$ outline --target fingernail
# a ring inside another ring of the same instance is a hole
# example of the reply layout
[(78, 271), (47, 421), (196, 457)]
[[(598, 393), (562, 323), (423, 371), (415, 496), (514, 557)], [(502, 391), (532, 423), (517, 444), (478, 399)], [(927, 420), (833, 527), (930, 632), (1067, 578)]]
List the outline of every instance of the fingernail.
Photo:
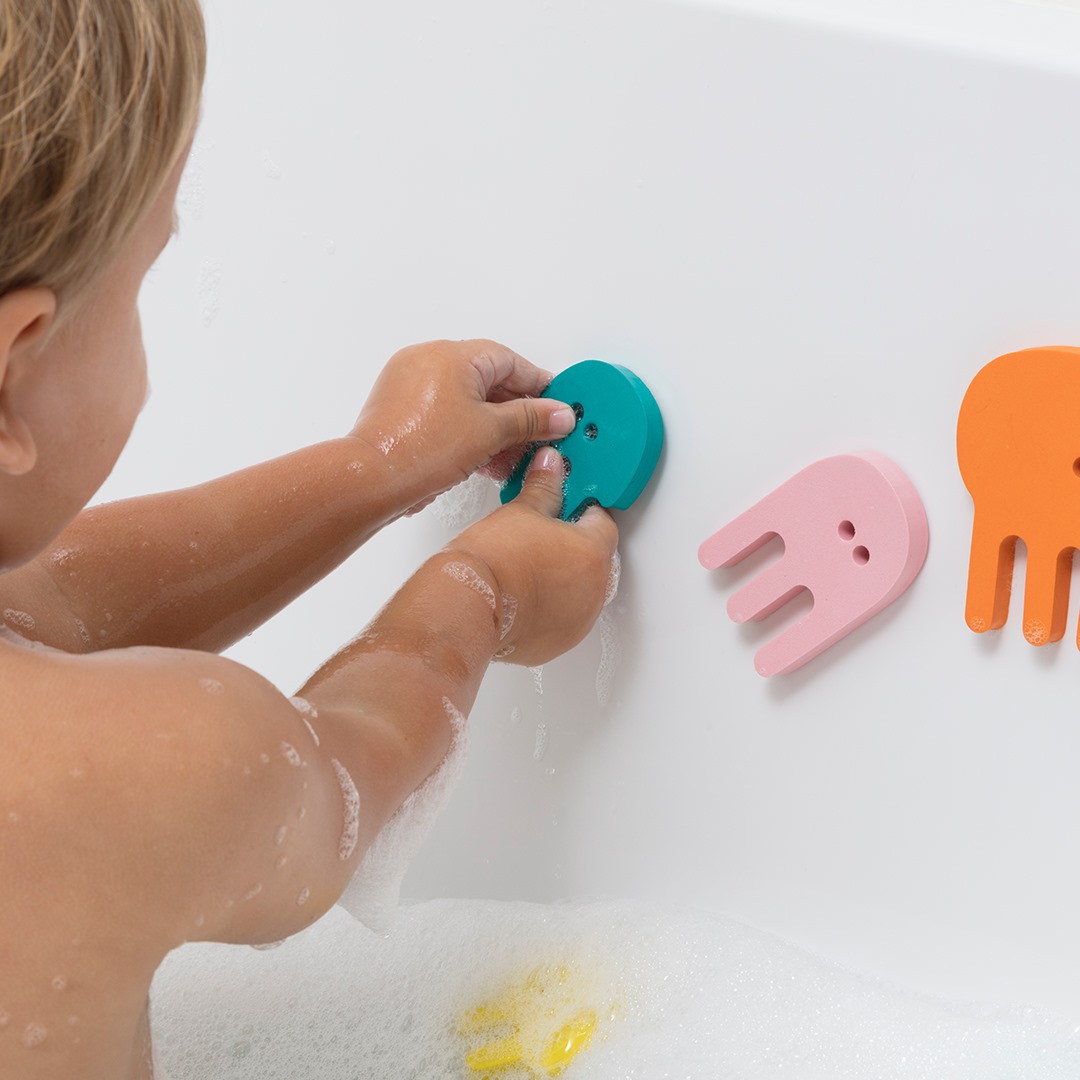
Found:
[(549, 446), (544, 446), (538, 450), (533, 459), (531, 468), (539, 470), (549, 470), (554, 468), (560, 456), (556, 450)]
[(562, 406), (551, 413), (549, 419), (549, 431), (552, 436), (561, 437), (569, 434), (574, 430), (577, 420), (573, 409), (567, 406)]

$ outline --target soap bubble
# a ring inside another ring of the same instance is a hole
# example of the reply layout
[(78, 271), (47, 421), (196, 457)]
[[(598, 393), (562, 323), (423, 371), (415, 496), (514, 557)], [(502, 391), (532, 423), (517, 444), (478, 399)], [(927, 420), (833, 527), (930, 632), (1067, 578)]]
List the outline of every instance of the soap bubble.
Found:
[(451, 745), (447, 756), (437, 770), (415, 791), (410, 795), (372, 843), (340, 901), (342, 906), (368, 927), (379, 932), (386, 932), (393, 923), (399, 900), (400, 888), (410, 863), (419, 850), (450, 796), (463, 770), (467, 752), (466, 717), (445, 697), (442, 705), (451, 726)]
[(476, 521), (485, 514), (494, 500), (496, 486), (490, 478), (479, 473), (475, 473), (456, 486), (441, 495), (430, 504), (429, 511), (449, 530), (455, 532), (459, 531)]
[[(569, 902), (551, 905), (448, 899), (401, 906), (393, 935), (380, 938), (336, 908), (312, 928), (270, 953), (214, 944), (188, 944), (167, 957), (152, 989), (153, 1022), (164, 1068), (171, 1080), (389, 1080), (479, 1080), (464, 1063), (485, 1032), (461, 1033), (470, 1014), (523, 986), (535, 992), (519, 1011), (528, 1024), (559, 1024), (589, 1010), (597, 1018), (593, 1037), (565, 1073), (589, 1080), (655, 1080), (659, 1077), (821, 1080), (1075, 1080), (1080, 1074), (1078, 1026), (1031, 1008), (958, 1004), (866, 979), (785, 942), (716, 913), (633, 901)], [(251, 1049), (240, 1062), (229, 1051), (241, 1041)], [(507, 1071), (499, 1080), (517, 1080), (531, 1073)]]

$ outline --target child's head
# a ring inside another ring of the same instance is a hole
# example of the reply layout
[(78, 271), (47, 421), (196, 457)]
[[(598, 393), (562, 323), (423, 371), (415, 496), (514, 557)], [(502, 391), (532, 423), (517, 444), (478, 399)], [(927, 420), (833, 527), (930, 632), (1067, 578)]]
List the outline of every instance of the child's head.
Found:
[(0, 0), (0, 572), (20, 564), (41, 550), (74, 517), (107, 476), (131, 430), (146, 393), (146, 370), (137, 302), (143, 278), (169, 238), (180, 175), (197, 119), (206, 52), (199, 0)]
[(76, 296), (114, 256), (154, 199), (191, 136), (197, 116), (205, 63), (205, 41), (199, 0), (0, 0), (0, 297), (24, 285), (47, 285), (64, 304)]

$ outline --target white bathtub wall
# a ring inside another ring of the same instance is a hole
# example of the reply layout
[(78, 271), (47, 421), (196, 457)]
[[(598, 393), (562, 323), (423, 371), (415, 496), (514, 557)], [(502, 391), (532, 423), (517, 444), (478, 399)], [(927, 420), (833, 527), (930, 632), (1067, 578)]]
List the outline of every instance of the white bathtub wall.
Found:
[[(212, 51), (205, 115), (182, 198), (182, 233), (144, 294), (154, 396), (103, 498), (186, 484), (348, 429), (382, 361), (401, 345), (434, 337), (493, 336), (555, 370), (592, 355), (631, 366), (650, 383), (664, 410), (669, 438), (655, 487), (622, 519), (624, 576), (609, 628), (622, 655), (606, 705), (597, 701), (601, 632), (542, 673), (494, 669), (473, 714), (473, 753), (462, 785), (407, 882), (408, 895), (546, 899), (587, 894), (666, 898), (728, 911), (858, 969), (932, 992), (1032, 1002), (1080, 1015), (1076, 924), (1080, 806), (1080, 655), (1071, 641), (1038, 652), (1022, 641), (1017, 616), (991, 640), (969, 634), (963, 616), (971, 506), (955, 465), (954, 422), (966, 384), (995, 355), (1032, 345), (1080, 343), (1080, 14), (1063, 5), (949, 3), (895, 23), (899, 5), (801, 5), (798, 19), (781, 4), (690, 5), (632, 0), (425, 0), (379, 5), (265, 0), (258, 7), (217, 0), (208, 3)], [(796, 675), (767, 683), (753, 672), (752, 653), (769, 629), (734, 627), (723, 605), (744, 572), (705, 573), (695, 560), (699, 541), (800, 468), (828, 454), (867, 448), (893, 456), (922, 492), (931, 524), (930, 558), (911, 591), (880, 617)], [(351, 564), (234, 652), (288, 691), (363, 623), (411, 568), (452, 534), (430, 511), (379, 536)], [(931, 11), (950, 12), (955, 32), (945, 33)]]

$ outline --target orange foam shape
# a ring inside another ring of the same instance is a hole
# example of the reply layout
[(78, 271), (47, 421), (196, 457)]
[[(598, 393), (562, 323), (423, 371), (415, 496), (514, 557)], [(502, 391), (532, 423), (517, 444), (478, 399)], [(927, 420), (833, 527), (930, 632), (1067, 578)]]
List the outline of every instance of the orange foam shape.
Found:
[(1044, 346), (1003, 355), (987, 364), (973, 379), (962, 402), (957, 429), (957, 454), (963, 480), (975, 503), (966, 604), (966, 625), (977, 634), (1004, 626), (1008, 614), (1016, 541), (1021, 539), (1027, 548), (1023, 633), (1029, 643), (1038, 646), (1062, 639), (1066, 628), (1073, 551), (1080, 546), (1080, 348)]

